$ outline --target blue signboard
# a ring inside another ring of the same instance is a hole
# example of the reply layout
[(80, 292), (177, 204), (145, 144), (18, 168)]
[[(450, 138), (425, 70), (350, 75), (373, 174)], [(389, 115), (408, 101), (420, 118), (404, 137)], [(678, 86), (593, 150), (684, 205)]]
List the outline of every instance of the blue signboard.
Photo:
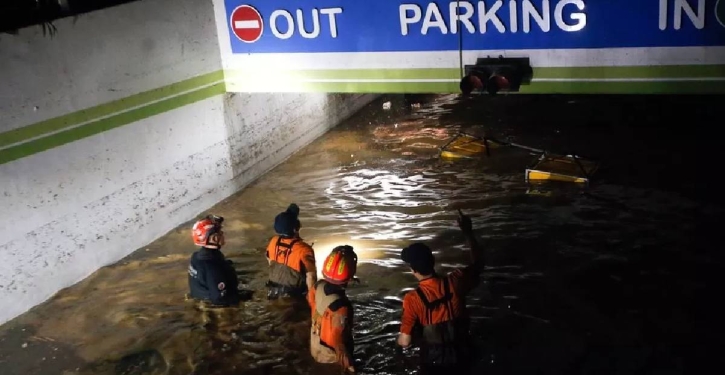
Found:
[[(461, 47), (465, 50), (566, 49), (583, 48), (709, 46), (725, 46), (725, 0), (499, 0), (455, 1), (334, 0), (225, 0), (232, 52), (238, 54), (252, 53), (434, 51), (457, 50)], [(456, 21), (456, 14), (460, 14), (460, 21)]]

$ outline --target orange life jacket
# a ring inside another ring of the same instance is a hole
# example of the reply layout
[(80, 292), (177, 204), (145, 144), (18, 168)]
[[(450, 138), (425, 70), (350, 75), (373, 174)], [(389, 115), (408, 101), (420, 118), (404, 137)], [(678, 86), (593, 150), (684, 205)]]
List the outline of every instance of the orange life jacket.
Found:
[[(467, 345), (468, 326), (466, 321), (457, 316), (453, 316), (454, 312), (452, 301), (454, 292), (447, 277), (442, 280), (444, 295), (440, 298), (429, 302), (421, 289), (417, 287), (416, 292), (424, 305), (427, 316), (426, 323), (422, 323), (423, 343), (421, 347), (421, 358), (424, 363), (435, 365), (444, 365), (460, 363), (467, 355)], [(447, 313), (434, 315), (433, 312), (442, 305)]]
[(351, 307), (350, 303), (343, 291), (330, 294), (325, 294), (325, 286), (329, 283), (324, 280), (319, 280), (315, 286), (315, 305), (312, 313), (311, 342), (310, 348), (313, 358), (320, 363), (333, 363), (337, 361), (337, 356), (334, 348), (337, 347), (337, 341), (342, 338), (334, 336), (333, 327), (333, 320), (336, 310), (343, 306)]
[(306, 290), (306, 280), (304, 275), (297, 269), (296, 269), (288, 262), (294, 246), (300, 239), (293, 239), (289, 242), (283, 241), (290, 239), (279, 236), (274, 246), (274, 249), (270, 249), (275, 258), (270, 258), (271, 262), (269, 268), (270, 272), (269, 277), (270, 282), (279, 286), (287, 287), (295, 289), (302, 289)]

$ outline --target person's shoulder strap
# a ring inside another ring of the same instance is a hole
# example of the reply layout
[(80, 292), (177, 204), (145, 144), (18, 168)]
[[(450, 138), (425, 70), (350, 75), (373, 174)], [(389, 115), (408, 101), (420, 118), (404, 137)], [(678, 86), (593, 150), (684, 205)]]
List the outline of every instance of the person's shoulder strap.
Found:
[(423, 292), (420, 286), (416, 288), (416, 292), (427, 309), (433, 309), (440, 304), (448, 302), (452, 298), (452, 293), (450, 289), (449, 281), (447, 277), (442, 278), (443, 288), (443, 295), (442, 297), (432, 301), (429, 301)]
[(349, 302), (343, 290), (336, 290), (331, 293), (328, 293), (328, 289), (329, 283), (323, 280), (318, 280), (315, 286), (315, 303), (318, 314), (322, 315), (327, 308), (334, 312), (345, 306), (349, 306)]
[(275, 261), (282, 253), (284, 256), (284, 260), (283, 264), (287, 265), (291, 251), (294, 245), (299, 239), (293, 239), (289, 244), (282, 241), (285, 239), (288, 239), (288, 237), (279, 236), (275, 245)]
[(440, 299), (436, 300), (444, 303), (451, 300), (453, 293), (451, 283), (449, 279), (449, 277), (444, 277), (442, 278), (443, 290), (443, 295)]
[(426, 307), (427, 309), (429, 305), (430, 304), (425, 295), (419, 285), (415, 290), (421, 300)]
[(440, 305), (445, 305), (447, 310), (449, 311), (449, 315), (453, 318), (452, 297), (453, 295), (450, 288), (449, 281), (447, 277), (442, 277), (443, 291), (443, 295), (442, 297), (432, 301), (428, 300), (420, 287), (416, 288), (417, 293), (425, 307), (426, 315), (429, 323), (433, 323), (433, 310)]
[[(279, 235), (275, 246), (278, 248), (282, 247), (285, 248), (292, 249), (293, 247), (300, 240), (297, 238), (295, 238), (280, 236)], [(284, 240), (289, 240), (287, 239), (291, 239), (292, 241), (288, 243), (285, 243)]]
[(337, 299), (336, 299), (329, 305), (329, 309), (334, 312), (341, 308), (346, 307), (352, 308), (352, 304), (343, 290), (337, 290), (332, 293), (337, 295)]
[(337, 299), (328, 306), (329, 309), (334, 312), (344, 307), (351, 307), (351, 303), (348, 298), (344, 295), (340, 295), (340, 298)]

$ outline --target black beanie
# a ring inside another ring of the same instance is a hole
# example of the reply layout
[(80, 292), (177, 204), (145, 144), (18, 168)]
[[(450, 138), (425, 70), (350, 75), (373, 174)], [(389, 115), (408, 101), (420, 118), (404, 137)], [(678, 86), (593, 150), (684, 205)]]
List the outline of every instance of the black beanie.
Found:
[(414, 271), (423, 275), (429, 275), (434, 273), (435, 259), (430, 248), (426, 245), (422, 243), (414, 243), (402, 250), (401, 255), (401, 259), (411, 267)]
[(288, 207), (286, 211), (288, 213), (296, 218), (299, 216), (300, 211), (299, 207), (295, 203), (291, 203)]
[(298, 218), (299, 212), (299, 208), (296, 204), (292, 203), (288, 207), (286, 211), (279, 214), (275, 217), (274, 228), (277, 234), (289, 237), (293, 237), (295, 229), (299, 229), (300, 225)]

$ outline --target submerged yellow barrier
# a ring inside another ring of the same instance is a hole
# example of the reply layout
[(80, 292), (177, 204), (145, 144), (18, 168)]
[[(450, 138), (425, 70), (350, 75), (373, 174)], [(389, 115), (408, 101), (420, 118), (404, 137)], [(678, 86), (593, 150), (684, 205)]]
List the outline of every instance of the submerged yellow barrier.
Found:
[(440, 158), (451, 159), (475, 158), (485, 155), (487, 147), (491, 149), (497, 148), (501, 145), (493, 141), (487, 140), (474, 136), (462, 133), (460, 133), (449, 142), (441, 148)]
[(595, 173), (598, 168), (597, 162), (572, 155), (564, 156), (543, 153), (533, 166), (526, 169), (525, 174), (526, 181), (549, 180), (556, 181), (580, 183), (589, 183), (590, 177)]
[(505, 146), (509, 146), (524, 149), (537, 154), (537, 158), (532, 165), (525, 170), (525, 181), (558, 181), (588, 184), (591, 176), (595, 173), (599, 166), (598, 162), (573, 155), (564, 155), (550, 154), (545, 151), (513, 143), (509, 143), (487, 138), (483, 138), (463, 133), (459, 133), (450, 141), (441, 148), (440, 157), (444, 159), (466, 159), (479, 158), (485, 155), (490, 155), (490, 150)]

